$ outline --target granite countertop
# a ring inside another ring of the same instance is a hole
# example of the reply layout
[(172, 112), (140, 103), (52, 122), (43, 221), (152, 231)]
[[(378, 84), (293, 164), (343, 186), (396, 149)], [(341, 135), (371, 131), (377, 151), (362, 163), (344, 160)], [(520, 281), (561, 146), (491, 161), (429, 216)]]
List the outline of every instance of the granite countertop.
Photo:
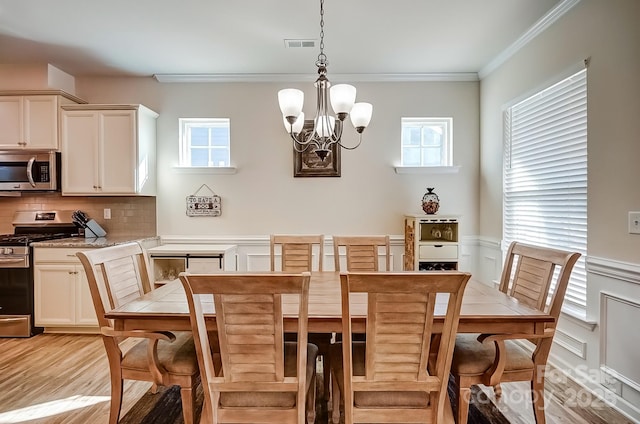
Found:
[(33, 247), (62, 248), (82, 248), (105, 247), (136, 241), (140, 242), (144, 242), (157, 240), (159, 243), (160, 237), (156, 236), (115, 235), (108, 235), (105, 237), (92, 238), (78, 237), (73, 237), (35, 242), (31, 244)]

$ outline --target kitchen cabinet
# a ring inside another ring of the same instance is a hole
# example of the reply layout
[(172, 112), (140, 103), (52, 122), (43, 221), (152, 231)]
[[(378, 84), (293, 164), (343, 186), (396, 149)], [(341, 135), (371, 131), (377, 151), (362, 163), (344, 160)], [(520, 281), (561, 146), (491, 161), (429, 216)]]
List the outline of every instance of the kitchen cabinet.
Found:
[(92, 195), (99, 196), (122, 195), (141, 195), (154, 196), (156, 192), (156, 122), (158, 114), (142, 105), (69, 105), (62, 108), (62, 195)]
[(410, 271), (417, 270), (457, 270), (459, 258), (459, 239), (458, 217), (454, 216), (434, 215), (405, 215), (404, 221), (405, 239), (404, 270)]
[(150, 261), (151, 273), (155, 286), (164, 284), (177, 278), (180, 272), (203, 273), (213, 273), (223, 271), (235, 271), (237, 246), (233, 245), (189, 244), (167, 244), (148, 249), (147, 253)]
[[(60, 149), (59, 134), (60, 107), (65, 104), (84, 103), (79, 99), (65, 92), (53, 91), (29, 92), (0, 92), (0, 149), (40, 150), (55, 151)], [(8, 93), (30, 93), (28, 94), (6, 94)]]
[(70, 248), (36, 248), (34, 250), (34, 268), (35, 322), (37, 326), (48, 327), (97, 327), (98, 324), (85, 272), (79, 260), (75, 254), (80, 249)]

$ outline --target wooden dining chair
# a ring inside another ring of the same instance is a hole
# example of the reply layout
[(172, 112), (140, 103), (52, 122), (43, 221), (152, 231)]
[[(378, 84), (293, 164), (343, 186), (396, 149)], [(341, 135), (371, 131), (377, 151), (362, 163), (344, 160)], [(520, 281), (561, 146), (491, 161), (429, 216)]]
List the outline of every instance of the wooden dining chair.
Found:
[[(380, 271), (379, 261), (380, 255), (384, 255), (385, 261), (385, 267), (384, 271), (391, 271), (390, 243), (390, 239), (388, 235), (382, 236), (338, 236), (332, 236), (333, 244), (334, 266), (336, 271), (350, 271), (355, 272)], [(331, 379), (332, 389), (332, 394), (331, 398), (332, 406), (332, 418), (335, 423), (339, 420), (340, 410), (340, 405), (342, 398), (336, 378), (335, 376)], [(338, 356), (329, 354), (329, 364), (333, 361), (341, 361), (340, 352), (337, 352)], [(358, 341), (365, 341), (365, 335), (361, 334), (353, 334), (353, 340)], [(341, 258), (343, 254), (346, 259), (346, 270), (342, 265)], [(341, 341), (341, 334), (336, 334), (336, 340)]]
[[(309, 288), (310, 272), (297, 274), (285, 273), (239, 274), (179, 274), (187, 296), (193, 332), (205, 396), (202, 423), (304, 423), (306, 417), (311, 424), (315, 419), (315, 363), (318, 347), (307, 342)], [(296, 313), (298, 317), (298, 343), (284, 341), (283, 320), (283, 299), (286, 295), (288, 303), (294, 295), (298, 301)], [(213, 302), (220, 344), (221, 362), (217, 367), (210, 352), (205, 313)]]
[[(276, 258), (280, 255), (280, 271), (286, 272), (323, 271), (324, 242), (324, 235), (295, 235), (273, 234), (270, 237), (270, 268), (272, 272), (278, 270), (276, 264)], [(317, 267), (314, 267), (314, 260), (313, 256), (314, 246), (317, 248), (318, 254)]]
[[(452, 418), (446, 398), (449, 372), (463, 295), (470, 273), (456, 272), (394, 272), (341, 273), (343, 341), (334, 345), (333, 349), (342, 351), (342, 361), (333, 361), (334, 371), (344, 397), (345, 424), (362, 423), (442, 423), (445, 416)], [(352, 342), (350, 302), (352, 297), (367, 295), (366, 342)], [(438, 321), (434, 319), (438, 302)]]
[[(324, 245), (324, 235), (305, 235), (271, 234), (270, 239), (270, 271), (296, 272), (313, 271), (323, 271)], [(330, 364), (329, 351), (332, 335), (323, 333), (309, 333), (309, 341), (317, 346), (319, 350), (318, 356), (322, 359), (323, 376), (322, 397), (327, 399), (330, 388)], [(286, 340), (295, 340), (295, 335), (287, 334)], [(314, 260), (314, 251), (317, 251), (317, 260)], [(280, 255), (279, 267), (276, 259)]]
[[(109, 423), (116, 424), (119, 420), (123, 394), (123, 379), (153, 382), (154, 387), (177, 385), (181, 387), (181, 395), (184, 423), (193, 424), (196, 387), (199, 381), (199, 371), (194, 343), (190, 332), (178, 332), (130, 330), (115, 330), (110, 320), (105, 319), (105, 313), (143, 295), (151, 286), (148, 266), (142, 247), (136, 243), (126, 243), (77, 253), (86, 273), (91, 295), (108, 359), (110, 372), (111, 396)], [(132, 342), (137, 338), (141, 339), (131, 346)]]
[[(467, 419), (472, 385), (482, 384), (493, 387), (496, 397), (501, 395), (500, 382), (530, 381), (535, 420), (539, 424), (545, 424), (544, 403), (544, 370), (552, 344), (556, 326), (572, 270), (581, 253), (534, 246), (513, 241), (509, 247), (502, 272), (499, 289), (508, 294), (521, 303), (549, 314), (555, 318), (553, 322), (547, 324), (542, 333), (534, 336), (530, 334), (459, 334), (456, 340), (451, 370), (457, 390), (457, 424), (467, 424)], [(518, 339), (525, 339), (534, 344), (532, 353), (514, 341)]]
[(340, 259), (343, 250), (346, 258), (346, 271), (360, 272), (371, 271), (380, 271), (379, 266), (380, 248), (385, 259), (385, 267), (384, 271), (391, 271), (390, 240), (389, 236), (337, 236), (333, 235), (333, 246), (335, 270), (339, 271), (343, 270)]

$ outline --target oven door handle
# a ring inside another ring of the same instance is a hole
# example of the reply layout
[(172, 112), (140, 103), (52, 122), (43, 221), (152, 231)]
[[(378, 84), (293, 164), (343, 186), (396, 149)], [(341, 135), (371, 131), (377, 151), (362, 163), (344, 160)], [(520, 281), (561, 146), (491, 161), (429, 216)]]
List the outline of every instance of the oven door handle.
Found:
[(0, 325), (4, 324), (8, 324), (16, 322), (21, 322), (25, 321), (25, 318), (23, 317), (19, 318), (0, 318)]
[(28, 160), (26, 172), (27, 172), (27, 177), (31, 186), (35, 188), (36, 186), (35, 182), (33, 178), (33, 166), (36, 159), (35, 155)]
[(19, 257), (21, 258), (0, 259), (0, 268), (6, 268), (10, 267), (6, 265), (16, 264), (20, 264), (17, 268), (27, 268), (28, 266), (27, 257)]

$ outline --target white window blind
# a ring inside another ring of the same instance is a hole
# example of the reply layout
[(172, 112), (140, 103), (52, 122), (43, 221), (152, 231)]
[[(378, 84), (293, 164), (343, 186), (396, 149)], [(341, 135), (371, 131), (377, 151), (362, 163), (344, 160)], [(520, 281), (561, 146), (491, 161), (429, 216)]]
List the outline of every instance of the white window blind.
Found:
[(582, 255), (574, 267), (563, 305), (564, 310), (582, 316), (586, 315), (586, 279), (585, 260), (587, 249), (587, 116), (586, 68), (577, 73), (517, 103), (506, 110), (504, 118), (504, 175), (503, 234), (505, 246), (514, 241), (580, 252)]

